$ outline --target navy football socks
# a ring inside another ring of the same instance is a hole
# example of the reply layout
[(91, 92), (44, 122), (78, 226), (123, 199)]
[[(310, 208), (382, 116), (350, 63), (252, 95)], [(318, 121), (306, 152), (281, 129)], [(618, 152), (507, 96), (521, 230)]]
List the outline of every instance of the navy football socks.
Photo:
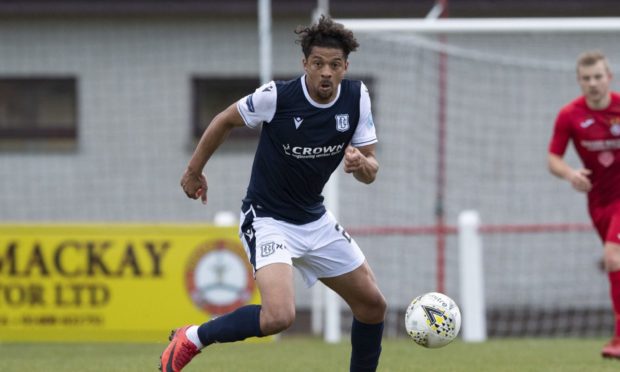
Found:
[(199, 326), (198, 331), (198, 336), (201, 342), (205, 347), (215, 342), (222, 343), (240, 341), (250, 337), (263, 337), (260, 327), (260, 317), (261, 305), (247, 305), (237, 309), (232, 312), (211, 320)]
[(374, 372), (377, 368), (381, 351), (381, 343), (384, 323), (374, 324), (366, 324), (361, 322), (354, 318), (352, 323), (351, 336), (352, 351), (350, 365), (350, 372)]

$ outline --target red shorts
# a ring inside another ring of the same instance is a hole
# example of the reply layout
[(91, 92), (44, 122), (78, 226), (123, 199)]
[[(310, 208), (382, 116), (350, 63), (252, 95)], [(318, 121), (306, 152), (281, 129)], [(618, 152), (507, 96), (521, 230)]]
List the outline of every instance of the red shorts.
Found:
[(609, 206), (590, 208), (590, 214), (595, 227), (600, 237), (603, 242), (610, 242), (620, 244), (620, 201)]

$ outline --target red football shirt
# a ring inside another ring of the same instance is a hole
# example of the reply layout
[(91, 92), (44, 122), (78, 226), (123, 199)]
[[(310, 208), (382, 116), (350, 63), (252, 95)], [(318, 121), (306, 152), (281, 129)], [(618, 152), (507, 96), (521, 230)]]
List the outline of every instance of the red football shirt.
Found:
[(590, 169), (593, 173), (589, 176), (593, 186), (588, 195), (588, 201), (591, 209), (605, 206), (620, 200), (620, 93), (612, 92), (611, 103), (606, 109), (598, 110), (593, 110), (588, 107), (583, 96), (572, 101), (561, 109), (556, 120), (553, 134), (549, 146), (549, 152), (561, 156), (565, 153), (569, 140), (571, 140), (585, 168)]

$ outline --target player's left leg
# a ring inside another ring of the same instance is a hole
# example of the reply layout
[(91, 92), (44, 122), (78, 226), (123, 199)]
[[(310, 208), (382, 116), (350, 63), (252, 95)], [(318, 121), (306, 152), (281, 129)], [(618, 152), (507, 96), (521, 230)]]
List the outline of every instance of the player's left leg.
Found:
[(339, 276), (320, 279), (323, 283), (340, 295), (350, 307), (354, 316), (351, 333), (351, 339), (352, 349), (350, 367), (350, 372), (357, 372), (376, 371), (381, 351), (381, 344), (386, 306), (386, 301), (378, 287), (373, 272), (365, 260), (362, 265), (350, 272)]
[(348, 304), (352, 310), (354, 317), (351, 334), (352, 351), (350, 372), (375, 371), (377, 367), (381, 351), (381, 342), (383, 331), (383, 325), (386, 309), (386, 302), (377, 285), (374, 275), (357, 243), (351, 237), (337, 222), (332, 214), (328, 212), (318, 220), (309, 224), (301, 226), (306, 244), (313, 247), (293, 260), (295, 266), (301, 274), (309, 287), (318, 279), (339, 294)]
[(610, 295), (615, 315), (615, 331), (614, 336), (610, 342), (603, 348), (602, 353), (604, 357), (620, 358), (620, 211), (611, 218), (604, 246), (604, 264), (608, 275), (610, 286)]

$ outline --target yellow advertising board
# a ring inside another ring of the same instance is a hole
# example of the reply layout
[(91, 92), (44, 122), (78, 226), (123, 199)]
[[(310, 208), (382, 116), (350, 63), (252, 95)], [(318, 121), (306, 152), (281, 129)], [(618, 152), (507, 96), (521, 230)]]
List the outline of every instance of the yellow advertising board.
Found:
[(92, 224), (64, 225), (0, 225), (0, 341), (165, 341), (170, 329), (187, 324), (199, 324), (213, 317), (248, 303), (261, 303), (244, 249), (238, 237), (237, 227), (218, 227), (203, 225), (136, 225)]

